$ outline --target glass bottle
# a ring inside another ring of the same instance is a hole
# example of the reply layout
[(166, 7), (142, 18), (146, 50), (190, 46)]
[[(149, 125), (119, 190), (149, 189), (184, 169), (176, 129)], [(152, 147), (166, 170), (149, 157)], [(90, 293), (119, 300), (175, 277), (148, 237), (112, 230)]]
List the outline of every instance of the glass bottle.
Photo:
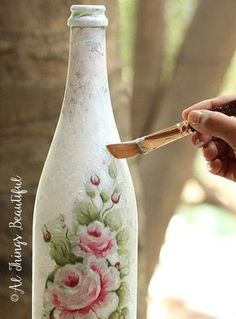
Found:
[(33, 319), (136, 319), (137, 237), (137, 213), (135, 197), (131, 178), (126, 161), (114, 159), (106, 149), (106, 144), (119, 142), (119, 137), (113, 115), (110, 99), (107, 76), (106, 55), (105, 28), (108, 24), (104, 6), (89, 6), (75, 5), (71, 7), (72, 14), (68, 21), (70, 28), (70, 43), (68, 72), (64, 98), (61, 113), (40, 180), (36, 197), (34, 213), (33, 232)]

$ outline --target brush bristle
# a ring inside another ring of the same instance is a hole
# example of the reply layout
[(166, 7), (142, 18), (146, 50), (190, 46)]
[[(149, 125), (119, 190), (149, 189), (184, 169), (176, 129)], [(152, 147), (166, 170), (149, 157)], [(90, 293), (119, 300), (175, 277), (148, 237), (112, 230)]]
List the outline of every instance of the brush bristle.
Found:
[(140, 154), (142, 153), (140, 149), (136, 143), (122, 143), (118, 144), (111, 144), (106, 146), (110, 153), (115, 157), (119, 159), (132, 157), (138, 154)]

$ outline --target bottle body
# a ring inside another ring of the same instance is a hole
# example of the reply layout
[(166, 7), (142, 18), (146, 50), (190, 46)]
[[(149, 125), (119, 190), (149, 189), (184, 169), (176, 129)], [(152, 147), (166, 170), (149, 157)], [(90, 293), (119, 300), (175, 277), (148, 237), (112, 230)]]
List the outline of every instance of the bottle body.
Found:
[(103, 26), (90, 27), (71, 26), (71, 33), (69, 67), (64, 100), (58, 124), (40, 180), (35, 203), (33, 233), (33, 319), (45, 318), (80, 319), (136, 318), (136, 282), (137, 260), (137, 217), (135, 197), (129, 171), (125, 161), (115, 160), (107, 151), (105, 145), (119, 139), (111, 108), (106, 67), (105, 30)]

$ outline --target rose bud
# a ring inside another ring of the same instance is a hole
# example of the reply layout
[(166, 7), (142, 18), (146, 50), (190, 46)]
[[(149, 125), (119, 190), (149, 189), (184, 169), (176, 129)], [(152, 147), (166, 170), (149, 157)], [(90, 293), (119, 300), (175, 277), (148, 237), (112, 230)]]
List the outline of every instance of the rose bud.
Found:
[(111, 199), (114, 204), (117, 204), (119, 202), (121, 194), (117, 193), (114, 193), (111, 195)]
[(91, 176), (90, 180), (93, 185), (98, 186), (100, 183), (100, 178), (96, 175), (92, 175), (94, 176)]
[(119, 319), (125, 319), (125, 316), (122, 314), (123, 315), (119, 316)]
[(49, 231), (47, 230), (43, 232), (43, 237), (45, 241), (45, 242), (49, 242), (51, 239), (51, 235)]

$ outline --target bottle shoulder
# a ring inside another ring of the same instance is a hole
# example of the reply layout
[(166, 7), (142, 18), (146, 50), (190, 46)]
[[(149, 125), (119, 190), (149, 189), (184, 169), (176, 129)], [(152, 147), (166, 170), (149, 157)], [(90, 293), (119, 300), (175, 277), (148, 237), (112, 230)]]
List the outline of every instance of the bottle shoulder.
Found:
[(85, 207), (91, 204), (99, 208), (106, 207), (111, 207), (115, 210), (122, 212), (123, 216), (129, 215), (128, 220), (134, 218), (137, 210), (134, 190), (132, 181), (128, 166), (125, 160), (119, 160), (115, 159), (104, 149), (99, 152), (85, 152), (81, 151), (79, 155), (72, 158), (66, 157), (62, 157), (50, 156), (50, 152), (45, 164), (41, 177), (37, 193), (36, 206), (37, 211), (44, 214), (53, 216), (60, 212), (64, 212), (71, 215), (73, 208), (76, 203)]

